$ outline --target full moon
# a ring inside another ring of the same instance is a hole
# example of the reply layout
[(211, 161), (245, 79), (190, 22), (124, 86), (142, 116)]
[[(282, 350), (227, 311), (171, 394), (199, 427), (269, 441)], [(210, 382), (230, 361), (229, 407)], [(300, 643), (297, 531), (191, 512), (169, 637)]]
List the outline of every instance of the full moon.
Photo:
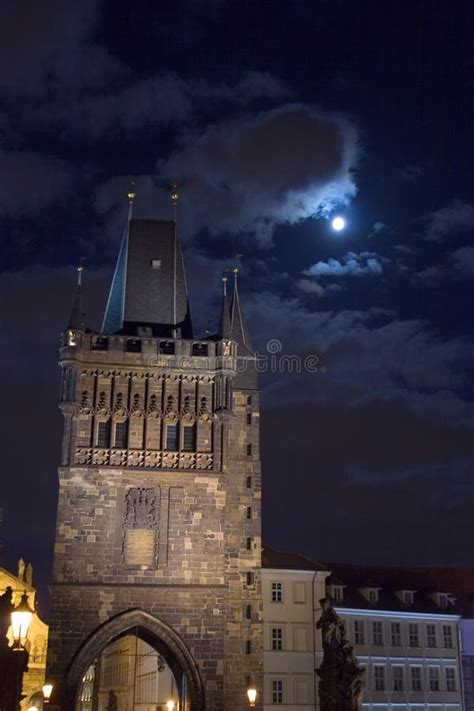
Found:
[(331, 223), (332, 227), (335, 231), (341, 231), (345, 226), (345, 221), (342, 217), (338, 216), (334, 217)]

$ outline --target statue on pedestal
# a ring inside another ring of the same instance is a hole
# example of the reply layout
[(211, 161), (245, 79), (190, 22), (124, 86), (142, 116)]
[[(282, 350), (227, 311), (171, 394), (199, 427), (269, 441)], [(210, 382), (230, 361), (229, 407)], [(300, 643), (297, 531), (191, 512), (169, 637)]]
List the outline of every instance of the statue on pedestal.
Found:
[(357, 662), (352, 647), (348, 641), (343, 623), (332, 606), (331, 602), (327, 597), (320, 600), (322, 610), (321, 616), (316, 625), (317, 629), (322, 629), (323, 661), (317, 673), (320, 678), (319, 685), (320, 707), (322, 711), (360, 711), (362, 707), (362, 693), (364, 669)]

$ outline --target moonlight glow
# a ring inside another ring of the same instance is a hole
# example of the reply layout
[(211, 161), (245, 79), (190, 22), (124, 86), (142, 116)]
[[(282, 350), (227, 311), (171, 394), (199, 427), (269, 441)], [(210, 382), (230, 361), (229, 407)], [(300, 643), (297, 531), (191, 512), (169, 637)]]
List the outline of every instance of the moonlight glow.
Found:
[(335, 217), (334, 217), (331, 223), (332, 228), (336, 231), (340, 231), (344, 229), (345, 225), (345, 221), (342, 217), (338, 216), (337, 216)]

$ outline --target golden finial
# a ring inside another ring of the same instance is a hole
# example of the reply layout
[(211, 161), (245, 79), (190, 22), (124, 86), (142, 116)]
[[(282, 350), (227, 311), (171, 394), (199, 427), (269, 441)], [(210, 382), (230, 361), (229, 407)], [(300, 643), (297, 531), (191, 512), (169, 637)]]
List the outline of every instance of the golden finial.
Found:
[(177, 189), (178, 187), (178, 183), (174, 181), (170, 183), (170, 197), (172, 202), (174, 206), (176, 206), (179, 198), (179, 194)]
[(228, 280), (226, 276), (224, 276), (222, 277), (223, 287), (223, 295), (226, 296), (227, 294), (227, 282)]
[(235, 277), (236, 277), (239, 272), (239, 268), (236, 266), (234, 267), (233, 267), (232, 271)]
[(129, 179), (128, 196), (130, 203), (134, 203), (133, 202), (136, 197), (136, 189), (135, 191), (136, 182), (134, 178), (130, 177)]

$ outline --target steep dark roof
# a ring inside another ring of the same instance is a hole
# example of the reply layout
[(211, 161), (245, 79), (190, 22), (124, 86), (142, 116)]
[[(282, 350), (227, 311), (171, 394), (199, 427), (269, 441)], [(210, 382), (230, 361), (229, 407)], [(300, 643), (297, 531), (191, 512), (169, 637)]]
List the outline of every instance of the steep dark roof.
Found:
[[(467, 613), (466, 598), (474, 588), (474, 571), (467, 571), (438, 567), (357, 565), (325, 562), (332, 572), (326, 583), (345, 586), (343, 601), (337, 603), (337, 607), (351, 607), (365, 609), (382, 609), (386, 610), (456, 614)], [(371, 603), (360, 591), (365, 588), (379, 588), (377, 604)], [(433, 593), (445, 593), (449, 595), (449, 604), (447, 608), (440, 607), (432, 597)], [(404, 590), (414, 592), (414, 605), (408, 605), (395, 593)], [(465, 587), (465, 592), (461, 594), (461, 587)]]
[(234, 287), (230, 310), (231, 327), (232, 339), (238, 343), (238, 355), (254, 355), (254, 352), (245, 318), (242, 311), (239, 298), (237, 273), (234, 271)]
[(67, 329), (85, 331), (85, 319), (82, 296), (81, 280), (80, 276), (82, 272), (79, 272), (79, 278), (69, 320), (67, 325)]
[(232, 334), (231, 323), (229, 307), (226, 291), (224, 291), (222, 299), (221, 307), (221, 311), (219, 325), (219, 338), (226, 339), (232, 339)]
[(320, 563), (300, 554), (287, 551), (281, 551), (273, 548), (265, 544), (262, 550), (262, 568), (268, 568), (298, 570), (321, 571), (327, 571), (328, 569), (325, 565)]
[(192, 337), (192, 333), (182, 252), (174, 221), (135, 219), (131, 219), (127, 224), (122, 241), (104, 318), (103, 333), (136, 333), (139, 326), (151, 327), (153, 335), (173, 336), (173, 327), (181, 328), (181, 337), (188, 338)]

